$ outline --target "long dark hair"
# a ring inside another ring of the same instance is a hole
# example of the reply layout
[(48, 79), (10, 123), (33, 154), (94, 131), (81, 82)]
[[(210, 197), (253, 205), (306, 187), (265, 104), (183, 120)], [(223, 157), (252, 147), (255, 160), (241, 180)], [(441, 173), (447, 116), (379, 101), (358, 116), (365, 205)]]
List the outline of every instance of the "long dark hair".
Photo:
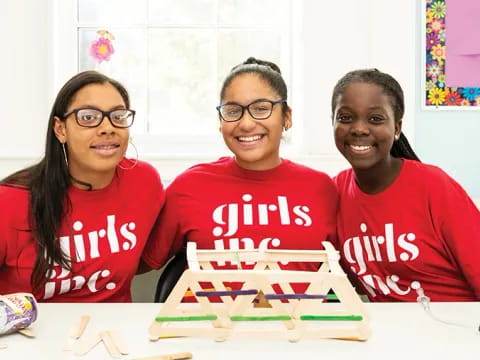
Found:
[[(51, 276), (55, 263), (71, 271), (70, 259), (65, 255), (56, 239), (57, 231), (62, 219), (71, 207), (70, 199), (68, 197), (67, 190), (71, 183), (71, 179), (65, 159), (66, 154), (54, 132), (55, 117), (65, 122), (64, 115), (72, 102), (77, 92), (87, 85), (94, 84), (110, 84), (116, 88), (122, 97), (128, 109), (130, 105), (128, 91), (117, 81), (95, 71), (85, 71), (74, 76), (66, 82), (57, 95), (50, 114), (47, 130), (45, 153), (42, 159), (36, 164), (13, 173), (2, 180), (1, 185), (24, 187), (29, 190), (29, 230), (36, 241), (37, 253), (31, 279), (32, 289), (37, 289), (44, 284), (45, 280)], [(66, 146), (65, 151), (69, 151)]]
[[(387, 73), (382, 72), (377, 69), (361, 69), (349, 72), (338, 81), (334, 88), (331, 101), (332, 114), (334, 113), (338, 97), (344, 93), (346, 87), (352, 83), (368, 83), (375, 84), (381, 87), (383, 91), (389, 98), (394, 112), (395, 122), (401, 121), (403, 117), (405, 108), (403, 91), (397, 80)], [(418, 161), (420, 160), (413, 150), (402, 131), (399, 138), (393, 142), (390, 154), (395, 157), (401, 157)]]
[(275, 63), (268, 61), (257, 59), (253, 57), (250, 57), (242, 63), (233, 67), (223, 82), (220, 93), (220, 102), (224, 99), (226, 89), (236, 77), (242, 74), (255, 74), (259, 76), (268, 83), (271, 88), (277, 92), (281, 99), (286, 101), (282, 105), (282, 111), (286, 112), (288, 108), (287, 101), (287, 86), (282, 76), (280, 68)]

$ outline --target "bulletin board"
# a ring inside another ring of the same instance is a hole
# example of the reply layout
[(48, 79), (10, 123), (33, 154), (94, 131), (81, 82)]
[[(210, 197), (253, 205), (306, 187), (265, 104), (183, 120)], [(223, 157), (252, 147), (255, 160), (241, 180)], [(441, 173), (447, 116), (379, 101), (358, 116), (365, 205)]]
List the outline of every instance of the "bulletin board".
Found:
[(421, 3), (423, 13), (424, 25), (422, 34), (424, 38), (423, 54), (424, 64), (424, 97), (423, 106), (429, 109), (451, 110), (455, 109), (466, 110), (480, 110), (480, 0), (427, 0)]

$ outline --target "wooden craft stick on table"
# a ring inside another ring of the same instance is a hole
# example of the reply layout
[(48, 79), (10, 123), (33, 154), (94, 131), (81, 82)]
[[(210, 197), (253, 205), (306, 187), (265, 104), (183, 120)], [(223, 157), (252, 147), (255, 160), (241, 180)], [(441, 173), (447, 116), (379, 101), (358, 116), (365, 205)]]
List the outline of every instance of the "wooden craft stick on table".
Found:
[(191, 359), (192, 357), (192, 353), (188, 352), (184, 352), (182, 353), (177, 353), (171, 354), (159, 355), (155, 356), (138, 358), (132, 359), (133, 360), (176, 360)]
[(78, 356), (84, 355), (94, 348), (98, 343), (103, 342), (110, 355), (115, 358), (119, 358), (123, 355), (129, 354), (129, 352), (125, 343), (120, 335), (114, 330), (105, 330), (101, 331), (92, 337), (76, 343), (74, 350), (74, 354)]
[(30, 328), (24, 328), (17, 331), (17, 332), (27, 337), (28, 337), (32, 338), (36, 336), (35, 335), (34, 331)]
[(66, 344), (65, 343), (63, 350), (68, 351), (72, 350), (74, 342), (81, 337), (90, 319), (90, 315), (84, 315), (80, 318), (79, 322), (74, 325), (70, 330), (68, 338)]
[(108, 332), (116, 347), (122, 355), (130, 354), (129, 353), (129, 352), (125, 342), (118, 332), (115, 330), (108, 330)]
[(78, 356), (82, 356), (86, 354), (99, 343), (102, 339), (100, 335), (100, 333), (98, 333), (91, 337), (83, 340), (79, 342), (75, 345), (74, 352), (74, 354)]
[(101, 338), (107, 349), (110, 355), (115, 358), (118, 358), (122, 355), (117, 346), (109, 331), (101, 331), (100, 334)]

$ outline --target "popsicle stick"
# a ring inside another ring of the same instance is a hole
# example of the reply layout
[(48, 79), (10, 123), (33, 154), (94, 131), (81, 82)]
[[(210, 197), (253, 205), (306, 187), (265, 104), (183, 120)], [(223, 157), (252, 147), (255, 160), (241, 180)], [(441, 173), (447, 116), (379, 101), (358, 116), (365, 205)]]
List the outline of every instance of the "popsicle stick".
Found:
[(134, 360), (174, 360), (191, 359), (192, 357), (192, 353), (188, 352), (184, 352), (182, 353), (178, 353), (161, 355), (146, 357), (131, 359)]
[(9, 346), (7, 344), (0, 344), (0, 349), (5, 349)]
[(71, 351), (75, 342), (75, 340), (79, 339), (83, 333), (90, 319), (90, 315), (85, 315), (81, 316), (80, 321), (71, 328), (69, 332), (69, 337), (68, 335), (67, 341), (64, 345), (63, 350), (66, 351)]
[(90, 319), (90, 316), (88, 315), (82, 315), (78, 324), (73, 328), (72, 329), (71, 337), (75, 338), (76, 339), (80, 338), (84, 331)]
[(115, 345), (120, 352), (120, 353), (124, 355), (129, 354), (129, 352), (125, 342), (118, 332), (114, 330), (108, 330), (109, 333)]
[(117, 358), (121, 357), (122, 354), (120, 352), (111, 336), (109, 331), (102, 331), (100, 334), (101, 338), (109, 353), (111, 357)]
[(102, 340), (100, 333), (92, 337), (86, 339), (82, 341), (76, 343), (74, 347), (74, 354), (78, 356), (81, 356), (86, 354)]
[(33, 338), (34, 336), (35, 338), (35, 334), (33, 330), (29, 328), (22, 328), (24, 329), (19, 329), (17, 332), (27, 337)]
[(178, 338), (185, 337), (187, 336), (177, 335), (161, 335), (157, 338), (159, 339), (163, 339)]

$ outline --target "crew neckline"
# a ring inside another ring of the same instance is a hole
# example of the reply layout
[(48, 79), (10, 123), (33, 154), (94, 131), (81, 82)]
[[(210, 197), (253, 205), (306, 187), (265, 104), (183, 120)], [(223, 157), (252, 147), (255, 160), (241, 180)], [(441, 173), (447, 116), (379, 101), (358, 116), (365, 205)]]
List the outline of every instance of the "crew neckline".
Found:
[(239, 166), (234, 157), (229, 157), (229, 167), (233, 174), (236, 176), (243, 178), (255, 180), (261, 180), (263, 181), (273, 179), (278, 179), (284, 171), (291, 163), (289, 160), (281, 158), (281, 163), (277, 166), (273, 168), (266, 170), (253, 170), (245, 169)]
[(70, 183), (69, 189), (69, 193), (76, 196), (91, 197), (95, 197), (110, 193), (116, 189), (119, 182), (120, 176), (120, 171), (117, 169), (111, 181), (108, 185), (101, 189), (97, 189), (91, 190), (79, 188)]
[(398, 184), (402, 181), (405, 176), (405, 173), (408, 171), (407, 168), (410, 167), (412, 160), (402, 158), (402, 164), (399, 172), (397, 176), (389, 186), (383, 190), (379, 192), (374, 194), (370, 194), (363, 191), (357, 183), (355, 179), (355, 175), (353, 169), (351, 169), (351, 174), (355, 190), (359, 195), (365, 198), (369, 198), (378, 197), (388, 196), (389, 192), (395, 191), (395, 188), (399, 186)]

